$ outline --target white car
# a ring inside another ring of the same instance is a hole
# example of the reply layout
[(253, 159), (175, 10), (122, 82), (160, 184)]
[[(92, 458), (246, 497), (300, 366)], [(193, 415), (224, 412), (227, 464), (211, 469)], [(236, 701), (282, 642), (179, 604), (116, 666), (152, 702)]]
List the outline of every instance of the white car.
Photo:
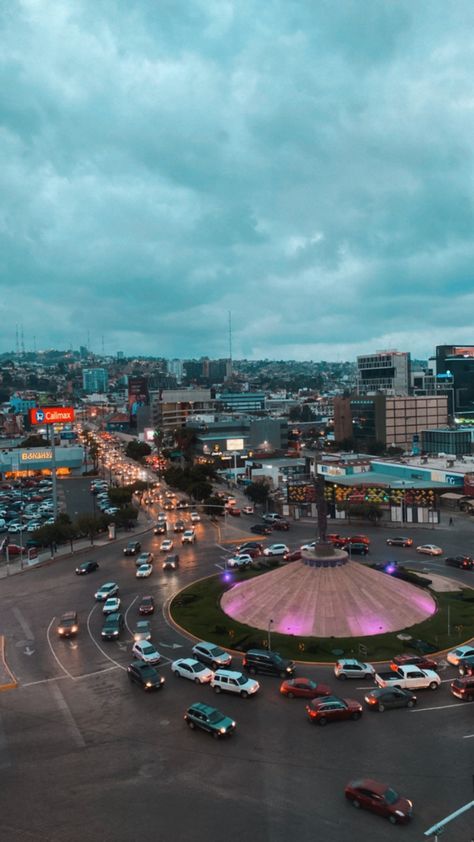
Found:
[(142, 564), (137, 568), (136, 573), (136, 578), (147, 578), (152, 574), (153, 570), (153, 566), (150, 564)]
[(343, 680), (348, 678), (363, 679), (373, 678), (375, 674), (375, 669), (373, 664), (361, 662), (355, 659), (338, 659), (334, 667), (334, 673), (337, 678)]
[(461, 659), (467, 657), (474, 655), (474, 646), (468, 644), (462, 645), (453, 650), (449, 651), (446, 657), (448, 662), (454, 666), (458, 666)]
[(144, 564), (152, 564), (154, 557), (152, 552), (145, 552), (140, 553), (136, 558), (135, 562), (137, 567), (138, 567)]
[(145, 641), (151, 641), (151, 623), (147, 620), (139, 620), (136, 624), (134, 632), (134, 642)]
[(160, 547), (160, 551), (163, 552), (169, 552), (173, 547), (173, 541), (170, 539), (166, 539), (161, 542)]
[(289, 548), (284, 544), (273, 544), (268, 547), (264, 549), (264, 556), (269, 557), (282, 557), (289, 553)]
[(303, 550), (314, 550), (316, 545), (316, 541), (312, 541), (312, 542), (302, 545), (300, 549)]
[(119, 587), (116, 583), (112, 582), (108, 582), (103, 585), (99, 588), (95, 594), (95, 599), (99, 601), (104, 601), (111, 597), (116, 595), (119, 591)]
[(248, 554), (243, 553), (230, 558), (227, 561), (227, 567), (229, 568), (246, 569), (252, 565), (252, 557)]
[(418, 553), (427, 554), (431, 556), (438, 556), (443, 554), (443, 550), (439, 547), (435, 545), (431, 544), (426, 544), (419, 546), (415, 549)]
[(42, 524), (38, 522), (31, 522), (28, 524), (27, 531), (29, 532), (33, 532), (41, 528)]
[(142, 640), (134, 643), (132, 650), (132, 654), (137, 658), (149, 664), (158, 664), (161, 658), (160, 654), (150, 642)]
[(104, 603), (103, 610), (103, 614), (109, 614), (118, 612), (121, 602), (120, 598), (118, 596), (114, 596), (106, 599)]
[(259, 689), (260, 685), (257, 681), (248, 677), (241, 673), (228, 670), (217, 670), (211, 680), (211, 686), (217, 693), (225, 691), (239, 694), (242, 698), (246, 698), (250, 695), (255, 694)]
[(195, 543), (196, 537), (195, 539), (195, 534), (193, 529), (188, 529), (183, 533), (181, 541), (182, 541), (182, 544), (190, 543), (191, 544)]
[(197, 684), (209, 683), (215, 674), (207, 667), (196, 659), (188, 658), (184, 659), (178, 659), (171, 664), (171, 670), (174, 675), (192, 680)]
[(245, 514), (250, 515), (254, 514), (254, 507), (250, 505), (246, 506), (245, 505), (242, 509), (242, 513)]
[(24, 530), (26, 527), (19, 523), (13, 522), (8, 525), (8, 532), (11, 533), (18, 533)]
[(190, 514), (191, 522), (194, 523), (199, 523), (201, 520), (201, 518), (198, 512), (191, 512)]

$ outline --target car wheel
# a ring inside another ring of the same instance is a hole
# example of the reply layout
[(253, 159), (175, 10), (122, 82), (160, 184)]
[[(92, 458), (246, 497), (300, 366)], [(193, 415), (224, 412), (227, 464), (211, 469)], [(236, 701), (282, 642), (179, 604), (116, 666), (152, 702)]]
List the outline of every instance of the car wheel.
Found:
[(378, 710), (379, 712), (383, 712), (385, 711), (385, 707), (384, 704), (379, 704), (378, 706)]
[(433, 690), (437, 690), (438, 689), (438, 685), (437, 682), (433, 681), (429, 684), (429, 689)]
[(241, 690), (240, 696), (243, 698), (247, 698), (248, 696), (248, 692), (244, 690), (242, 692)]
[(407, 703), (407, 707), (409, 708), (413, 708), (415, 705), (415, 701), (412, 699), (410, 699)]
[(397, 824), (397, 819), (395, 815), (391, 814), (388, 817), (389, 821), (393, 824)]
[(291, 699), (294, 698), (294, 694), (291, 692), (289, 692), (285, 695), (287, 695), (287, 698)]
[(360, 720), (361, 713), (358, 711), (356, 711), (351, 714), (351, 719), (355, 721), (357, 721), (359, 718)]
[(220, 686), (216, 684), (214, 687), (214, 689), (216, 693), (220, 693), (221, 691), (221, 690)]
[(174, 669), (173, 674), (175, 677), (179, 677), (179, 674), (177, 670), (175, 670)]
[(325, 726), (327, 723), (327, 719), (324, 717), (322, 717), (317, 720), (319, 725), (321, 726)]
[(387, 540), (387, 545), (392, 546), (392, 541)]
[(357, 809), (359, 809), (361, 805), (360, 806), (360, 802), (356, 799), (353, 799), (352, 802), (352, 806)]
[(188, 721), (188, 725), (191, 730), (195, 729), (195, 723), (193, 721), (189, 720)]
[(201, 683), (199, 678), (197, 676), (194, 680), (195, 685), (196, 684), (200, 684)]
[(336, 677), (340, 680), (347, 680), (347, 675), (345, 673), (341, 673)]
[(373, 675), (370, 673), (365, 673), (364, 678), (365, 680), (372, 679), (373, 679)]

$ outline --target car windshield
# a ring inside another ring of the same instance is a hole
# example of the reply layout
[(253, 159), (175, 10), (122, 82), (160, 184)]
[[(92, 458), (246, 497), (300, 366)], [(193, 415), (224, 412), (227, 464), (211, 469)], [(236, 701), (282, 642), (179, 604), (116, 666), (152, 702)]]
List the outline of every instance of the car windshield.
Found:
[(208, 722), (216, 724), (214, 723), (220, 722), (223, 718), (222, 714), (219, 711), (215, 710), (208, 716)]
[(213, 648), (209, 648), (209, 654), (212, 656), (219, 656), (224, 654), (223, 650), (222, 650), (218, 647), (211, 647)]
[(202, 671), (207, 668), (199, 662), (195, 662), (197, 663), (193, 664), (192, 668), (194, 672), (198, 672)]
[(242, 674), (238, 677), (237, 681), (239, 685), (243, 685), (246, 684), (248, 679), (243, 675)]
[(387, 804), (392, 805), (396, 803), (396, 802), (400, 800), (400, 796), (395, 790), (391, 788), (387, 788), (383, 795), (384, 799)]
[(154, 648), (151, 644), (142, 644), (142, 650), (144, 654), (150, 654), (154, 653), (155, 649)]

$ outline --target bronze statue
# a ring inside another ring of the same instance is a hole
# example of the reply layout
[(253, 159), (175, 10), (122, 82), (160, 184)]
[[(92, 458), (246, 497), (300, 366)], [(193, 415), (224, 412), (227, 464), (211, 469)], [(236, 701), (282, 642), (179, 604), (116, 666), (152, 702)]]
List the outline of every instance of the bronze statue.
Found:
[(326, 544), (327, 538), (327, 505), (325, 495), (325, 481), (323, 476), (317, 476), (314, 481), (315, 489), (315, 499), (317, 507), (318, 528), (319, 534), (318, 543)]

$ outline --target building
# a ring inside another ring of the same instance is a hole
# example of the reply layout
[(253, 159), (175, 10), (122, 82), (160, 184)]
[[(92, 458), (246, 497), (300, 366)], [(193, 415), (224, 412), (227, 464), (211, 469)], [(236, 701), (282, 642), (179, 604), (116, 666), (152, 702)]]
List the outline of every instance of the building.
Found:
[(448, 426), (448, 397), (444, 395), (432, 396), (405, 396), (391, 397), (381, 394), (372, 396), (340, 398), (334, 398), (334, 433), (336, 442), (351, 441), (356, 448), (370, 452), (379, 444), (385, 448), (394, 447), (411, 450), (415, 439), (420, 436), (422, 430), (441, 428)]
[[(52, 450), (48, 444), (43, 447), (31, 448), (17, 448), (0, 450), (0, 476), (4, 479), (26, 476), (39, 473), (46, 475), (50, 475), (52, 471)], [(66, 476), (70, 475), (79, 476), (82, 472), (84, 456), (84, 451), (82, 447), (77, 445), (61, 446), (55, 448), (55, 456), (56, 472), (58, 476)]]
[(171, 433), (176, 429), (184, 426), (188, 419), (207, 413), (213, 414), (215, 410), (215, 402), (211, 397), (211, 389), (188, 389), (163, 390), (150, 396), (152, 409), (151, 418), (153, 428), (159, 430), (165, 434)]
[(359, 394), (369, 394), (379, 392), (390, 395), (408, 395), (410, 384), (410, 354), (406, 352), (390, 351), (381, 351), (371, 355), (357, 356), (357, 390)]
[(106, 369), (102, 368), (90, 368), (86, 369), (83, 369), (82, 376), (83, 374), (83, 391), (89, 394), (94, 393), (105, 394), (108, 390), (108, 373)]
[(245, 413), (260, 412), (265, 409), (265, 394), (262, 392), (255, 393), (247, 392), (235, 392), (225, 391), (216, 394), (216, 399), (219, 403), (222, 409), (236, 413)]
[(452, 413), (469, 417), (474, 417), (474, 345), (465, 346), (443, 345), (436, 347), (435, 367), (437, 375), (449, 374), (452, 378), (452, 396)]
[(443, 454), (457, 456), (471, 455), (473, 451), (474, 429), (452, 428), (421, 430), (421, 449), (423, 453), (438, 454)]
[(266, 418), (259, 419), (245, 418), (236, 419), (226, 418), (210, 422), (188, 421), (185, 428), (194, 430), (196, 436), (195, 451), (197, 455), (208, 456), (220, 456), (235, 452), (245, 453), (256, 452), (261, 454), (286, 451), (288, 447), (288, 424), (286, 420)]

